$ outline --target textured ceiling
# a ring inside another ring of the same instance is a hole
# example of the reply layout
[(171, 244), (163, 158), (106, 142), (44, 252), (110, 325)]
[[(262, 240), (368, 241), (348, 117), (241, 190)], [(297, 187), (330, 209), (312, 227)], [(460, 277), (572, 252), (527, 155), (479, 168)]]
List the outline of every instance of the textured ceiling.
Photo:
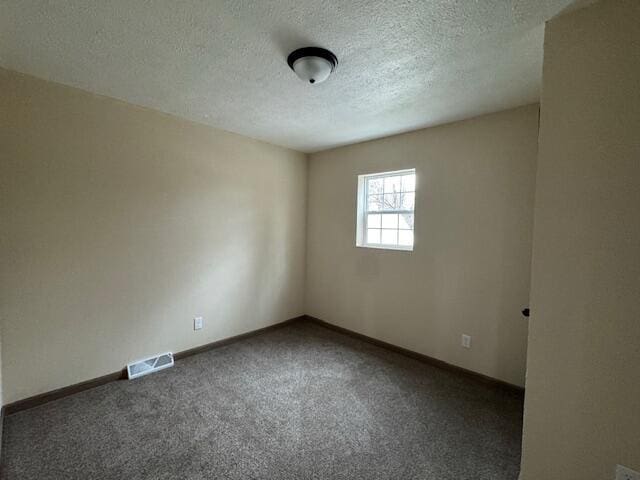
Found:
[[(573, 0), (240, 0), (68, 0), (64, 1), (4, 0), (0, 2), (0, 66), (162, 111), (269, 142), (309, 152), (424, 127), (537, 101), (541, 74), (543, 23), (571, 4)], [(300, 81), (285, 63), (288, 52), (302, 46), (321, 46), (334, 51), (341, 64), (325, 83), (313, 87)]]

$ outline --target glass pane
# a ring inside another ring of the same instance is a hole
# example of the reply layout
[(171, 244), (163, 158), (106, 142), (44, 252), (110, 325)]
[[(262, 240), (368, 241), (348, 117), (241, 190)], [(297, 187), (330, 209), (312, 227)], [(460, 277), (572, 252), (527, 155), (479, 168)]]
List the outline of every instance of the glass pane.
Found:
[(401, 197), (399, 193), (397, 194), (384, 194), (384, 210), (399, 210), (401, 203)]
[(400, 192), (401, 188), (401, 176), (394, 176), (390, 177), (384, 177), (384, 193), (393, 193)]
[(413, 246), (413, 231), (409, 230), (400, 230), (398, 233), (398, 244), (404, 246)]
[(380, 228), (381, 226), (381, 215), (379, 214), (369, 214), (367, 220), (367, 227), (370, 228)]
[(412, 230), (414, 227), (414, 215), (412, 214), (400, 214), (399, 219), (399, 228), (402, 229), (407, 229)]
[(398, 214), (383, 214), (382, 217), (382, 228), (391, 229), (397, 229), (398, 227)]
[(396, 245), (397, 243), (398, 234), (398, 230), (382, 230), (381, 241), (382, 244), (391, 245)]
[(377, 229), (368, 229), (367, 232), (367, 239), (366, 243), (371, 244), (378, 244), (380, 243), (381, 235), (381, 230)]
[(410, 192), (415, 191), (415, 174), (408, 174), (410, 175), (406, 175), (402, 176), (402, 191), (405, 192)]
[(368, 180), (368, 194), (382, 194), (383, 192), (383, 178), (373, 178)]
[(381, 211), (383, 208), (383, 196), (381, 195), (370, 195), (368, 198), (368, 203), (367, 210), (370, 211)]
[(401, 209), (404, 210), (408, 210), (413, 211), (414, 209), (415, 197), (415, 193), (411, 192), (413, 193), (403, 193), (402, 196), (402, 202)]

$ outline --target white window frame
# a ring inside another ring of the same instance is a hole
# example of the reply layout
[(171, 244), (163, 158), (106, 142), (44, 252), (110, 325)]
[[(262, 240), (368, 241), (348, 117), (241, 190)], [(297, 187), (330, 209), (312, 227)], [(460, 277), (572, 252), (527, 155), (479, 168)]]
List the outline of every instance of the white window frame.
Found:
[[(367, 180), (379, 177), (383, 178), (393, 176), (412, 174), (416, 176), (416, 185), (414, 189), (417, 193), (417, 177), (415, 168), (409, 168), (400, 170), (358, 175), (357, 198), (356, 246), (363, 248), (404, 251), (413, 251), (415, 244), (415, 199), (413, 210), (395, 210), (388, 212), (379, 211), (373, 212), (368, 212), (368, 184)], [(405, 213), (410, 213), (414, 215), (414, 227), (412, 231), (414, 235), (413, 245), (408, 246), (393, 244), (370, 244), (366, 242), (367, 223), (368, 213), (396, 213), (400, 214)]]

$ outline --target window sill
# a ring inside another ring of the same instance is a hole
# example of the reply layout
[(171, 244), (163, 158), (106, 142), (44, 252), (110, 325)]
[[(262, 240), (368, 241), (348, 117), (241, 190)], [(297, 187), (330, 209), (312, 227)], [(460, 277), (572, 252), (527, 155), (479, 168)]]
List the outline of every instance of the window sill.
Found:
[(363, 248), (377, 250), (386, 250), (406, 252), (413, 252), (413, 247), (394, 246), (376, 245), (370, 245), (364, 244), (360, 245), (356, 244), (356, 248)]

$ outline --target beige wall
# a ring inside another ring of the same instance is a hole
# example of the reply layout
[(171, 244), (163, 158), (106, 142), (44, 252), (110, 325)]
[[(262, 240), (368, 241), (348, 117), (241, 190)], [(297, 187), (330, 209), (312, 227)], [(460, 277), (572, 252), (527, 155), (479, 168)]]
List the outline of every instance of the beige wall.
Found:
[[(2, 368), (2, 323), (0, 320), (0, 406), (1, 408), (4, 404), (3, 397), (4, 399), (3, 391)], [(0, 418), (0, 432), (2, 432), (2, 419)], [(2, 435), (0, 433), (0, 448), (2, 443), (1, 440)], [(1, 452), (1, 447), (0, 450)]]
[[(306, 155), (69, 88), (0, 70), (0, 294), (4, 395), (5, 403), (119, 370), (130, 360), (166, 350), (179, 351), (303, 314), (306, 196)], [(205, 316), (205, 329), (193, 332), (193, 315)]]
[(540, 140), (536, 197), (532, 289), (532, 317), (530, 329), (522, 480), (584, 479), (590, 480), (614, 479), (613, 470), (617, 462), (640, 471), (640, 3), (636, 0), (608, 0), (550, 21), (546, 30)]
[[(525, 107), (439, 127), (341, 148), (312, 155), (309, 162), (309, 184), (306, 310), (308, 314), (373, 337), (518, 385), (524, 385), (527, 323), (519, 311), (528, 304), (535, 167), (537, 151), (538, 105)], [(415, 167), (419, 184), (416, 203), (415, 248), (413, 252), (375, 250), (355, 247), (357, 175), (401, 169)], [(462, 333), (473, 335), (472, 348), (468, 350), (459, 346)]]

